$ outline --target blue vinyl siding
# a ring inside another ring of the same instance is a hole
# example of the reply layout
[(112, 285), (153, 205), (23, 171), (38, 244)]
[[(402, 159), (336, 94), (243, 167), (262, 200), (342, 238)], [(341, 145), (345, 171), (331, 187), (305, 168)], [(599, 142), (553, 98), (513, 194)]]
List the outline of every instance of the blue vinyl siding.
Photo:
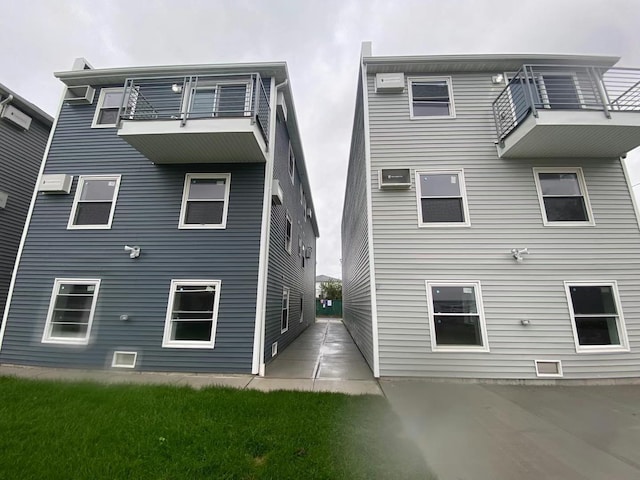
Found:
[[(283, 191), (283, 205), (272, 205), (269, 256), (265, 332), (265, 363), (270, 362), (272, 344), (278, 341), (278, 352), (282, 351), (305, 329), (315, 321), (315, 300), (316, 240), (310, 219), (305, 220), (302, 206), (300, 202), (300, 179), (297, 167), (295, 173), (295, 183), (292, 184), (288, 169), (289, 147), (289, 135), (285, 124), (277, 120), (276, 131), (274, 169), (273, 178), (278, 179)], [(287, 333), (281, 334), (281, 307), (283, 287), (290, 288), (289, 327)], [(291, 255), (285, 250), (285, 229), (287, 211), (292, 219), (292, 242)], [(312, 249), (311, 259), (305, 259), (305, 268), (302, 267), (302, 260), (298, 253), (298, 235), (302, 235), (304, 245)], [(299, 323), (300, 313), (300, 295), (304, 295), (304, 308), (303, 322)]]
[[(0, 357), (0, 362), (70, 367), (109, 367), (114, 350), (138, 351), (137, 369), (151, 371), (250, 372), (253, 348), (264, 175), (264, 164), (215, 164), (155, 165), (117, 136), (115, 128), (90, 129), (99, 92), (99, 88), (93, 105), (64, 105), (44, 172), (74, 174), (73, 188), (69, 195), (39, 195), (36, 204), (19, 270)], [(214, 349), (191, 349), (161, 348), (171, 279), (203, 279), (222, 280)], [(98, 278), (102, 279), (89, 346), (75, 347), (40, 343), (55, 277)], [(226, 229), (198, 230), (179, 230), (178, 226), (185, 175), (189, 173), (220, 172), (232, 174)], [(111, 230), (66, 230), (79, 175), (123, 175)], [(139, 259), (130, 259), (123, 245), (140, 245), (142, 254)], [(118, 319), (124, 314), (129, 316), (128, 322)]]
[(28, 131), (24, 131), (10, 124), (6, 121), (0, 119), (0, 192), (8, 193), (8, 200), (5, 208), (0, 208), (0, 322), (2, 317), (17, 253), (24, 225), (50, 130), (51, 124), (45, 124), (34, 118)]

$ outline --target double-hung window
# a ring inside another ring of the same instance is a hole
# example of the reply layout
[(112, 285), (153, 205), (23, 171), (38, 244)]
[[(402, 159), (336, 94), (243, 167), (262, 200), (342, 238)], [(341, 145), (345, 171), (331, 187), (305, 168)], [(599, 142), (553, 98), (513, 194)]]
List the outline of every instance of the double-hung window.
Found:
[(100, 94), (96, 108), (92, 125), (92, 128), (107, 128), (117, 126), (119, 109), (123, 101), (124, 88), (102, 88)]
[(286, 213), (285, 222), (285, 248), (288, 253), (291, 254), (292, 250), (292, 222), (289, 213)]
[(564, 282), (567, 295), (575, 343), (577, 352), (603, 352), (615, 350), (629, 351), (629, 347), (616, 282)]
[(81, 176), (79, 177), (72, 209), (67, 228), (70, 229), (107, 229), (111, 228), (112, 221), (121, 178), (118, 174), (111, 176)]
[(480, 287), (479, 282), (458, 283), (430, 282), (426, 281), (428, 303), (432, 351), (489, 351)]
[(42, 341), (44, 343), (79, 344), (88, 344), (92, 324), (95, 312), (100, 280), (96, 279), (72, 279), (60, 278), (55, 280), (47, 318)]
[(289, 143), (289, 148), (288, 167), (288, 171), (292, 185), (293, 184), (295, 183), (295, 157), (291, 143)]
[(163, 347), (188, 348), (214, 348), (216, 327), (221, 286), (221, 280), (172, 280), (167, 311), (163, 341)]
[(455, 112), (451, 86), (451, 77), (428, 77), (426, 78), (409, 78), (409, 98), (411, 118), (434, 118), (438, 117), (451, 118), (455, 117)]
[(581, 168), (533, 168), (534, 176), (543, 218), (544, 225), (594, 225), (584, 177)]
[(179, 226), (180, 229), (225, 229), (228, 209), (230, 184), (231, 177), (229, 173), (190, 173), (185, 175), (185, 180)]
[(289, 325), (289, 307), (290, 293), (290, 289), (285, 287), (283, 290), (282, 300), (281, 323), (281, 333), (288, 331)]
[(419, 226), (470, 226), (464, 181), (464, 176), (462, 170), (457, 171), (446, 171), (416, 172), (419, 218)]

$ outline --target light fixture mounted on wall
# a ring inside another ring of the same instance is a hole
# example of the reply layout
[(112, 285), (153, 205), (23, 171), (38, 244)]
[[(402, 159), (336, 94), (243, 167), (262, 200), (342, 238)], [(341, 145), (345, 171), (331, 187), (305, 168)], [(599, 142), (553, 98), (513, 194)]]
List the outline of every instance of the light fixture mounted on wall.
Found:
[(498, 74), (496, 74), (491, 77), (493, 85), (494, 84), (499, 84), (503, 83), (504, 79), (504, 75), (500, 73)]
[(176, 83), (174, 83), (171, 88), (174, 93), (181, 93), (182, 91), (182, 85), (180, 85)]
[(528, 248), (518, 249), (519, 248), (515, 248), (511, 249), (511, 254), (515, 260), (519, 263), (523, 263), (523, 259), (522, 255), (528, 254)]

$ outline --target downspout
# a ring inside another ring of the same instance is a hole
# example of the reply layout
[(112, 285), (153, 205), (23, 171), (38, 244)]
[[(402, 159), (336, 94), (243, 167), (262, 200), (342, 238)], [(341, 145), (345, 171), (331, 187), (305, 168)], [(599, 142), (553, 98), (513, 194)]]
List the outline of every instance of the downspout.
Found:
[(277, 117), (276, 113), (277, 107), (277, 91), (288, 84), (288, 78), (278, 85), (274, 85), (274, 80), (272, 76), (272, 89), (270, 93), (271, 101), (270, 135), (269, 143), (270, 147), (265, 172), (263, 207), (263, 218), (261, 240), (261, 247), (259, 259), (259, 276), (256, 309), (256, 321), (254, 337), (254, 351), (252, 369), (252, 374), (265, 375), (265, 368), (264, 355), (266, 327), (266, 307), (268, 276), (270, 240), (273, 173), (275, 160), (275, 146)]

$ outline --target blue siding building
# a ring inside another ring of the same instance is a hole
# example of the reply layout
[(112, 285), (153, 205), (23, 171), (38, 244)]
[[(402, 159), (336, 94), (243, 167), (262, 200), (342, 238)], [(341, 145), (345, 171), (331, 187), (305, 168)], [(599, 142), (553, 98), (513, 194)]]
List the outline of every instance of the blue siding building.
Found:
[(79, 58), (71, 71), (55, 74), (66, 86), (39, 182), (33, 210), (0, 335), (0, 363), (89, 368), (130, 368), (149, 371), (260, 373), (278, 351), (271, 346), (278, 341), (281, 350), (313, 320), (313, 279), (315, 275), (315, 243), (318, 231), (285, 63), (156, 67), (98, 70)]
[(4, 310), (20, 241), (42, 158), (53, 121), (49, 115), (10, 89), (0, 84), (0, 316)]

